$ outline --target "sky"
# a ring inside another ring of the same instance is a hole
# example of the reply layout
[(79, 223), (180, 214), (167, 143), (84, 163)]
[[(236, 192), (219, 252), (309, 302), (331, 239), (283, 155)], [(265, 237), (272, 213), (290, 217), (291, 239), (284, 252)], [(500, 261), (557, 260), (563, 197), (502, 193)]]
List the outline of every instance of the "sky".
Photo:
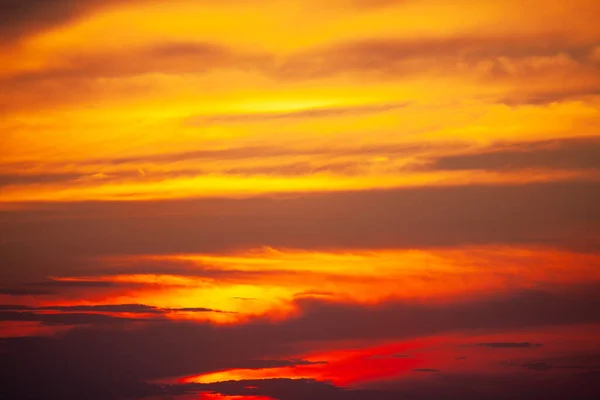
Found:
[(36, 400), (409, 400), (600, 399), (600, 25), (600, 2), (593, 0), (326, 0), (0, 0), (0, 371), (0, 398)]

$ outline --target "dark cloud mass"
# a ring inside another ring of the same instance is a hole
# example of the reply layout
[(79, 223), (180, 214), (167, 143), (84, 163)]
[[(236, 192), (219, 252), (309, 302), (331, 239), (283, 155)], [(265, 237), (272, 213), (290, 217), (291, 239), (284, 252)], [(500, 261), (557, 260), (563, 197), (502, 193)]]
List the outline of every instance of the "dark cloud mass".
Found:
[(434, 187), (378, 191), (301, 195), (284, 198), (215, 199), (150, 202), (141, 204), (115, 203), (82, 203), (49, 205), (43, 210), (0, 212), (1, 230), (11, 234), (0, 246), (0, 256), (15, 267), (1, 270), (2, 282), (13, 283), (45, 277), (52, 274), (83, 274), (87, 265), (73, 260), (112, 254), (157, 254), (214, 252), (235, 249), (268, 246), (279, 248), (327, 249), (338, 248), (405, 248), (495, 244), (542, 245), (582, 251), (597, 251), (600, 219), (600, 185), (594, 182), (559, 183), (499, 186)]
[(568, 170), (575, 169), (600, 169), (600, 138), (595, 137), (591, 138), (555, 140), (513, 144), (502, 144), (470, 154), (462, 154), (445, 156), (432, 160), (427, 168), (442, 170), (503, 170), (533, 168), (547, 168)]
[[(275, 321), (266, 318), (233, 325), (158, 321), (135, 328), (124, 324), (105, 324), (84, 318), (97, 318), (93, 313), (43, 318), (78, 318), (87, 324), (97, 322), (96, 326), (74, 329), (54, 338), (25, 338), (3, 339), (0, 345), (2, 350), (1, 369), (9, 372), (2, 375), (3, 387), (16, 398), (42, 399), (44, 393), (62, 393), (61, 400), (75, 399), (86, 391), (106, 400), (128, 391), (149, 380), (236, 368), (265, 368), (294, 365), (306, 365), (308, 361), (291, 358), (288, 352), (296, 345), (329, 340), (399, 339), (475, 329), (504, 329), (571, 324), (600, 323), (597, 310), (600, 305), (599, 291), (595, 287), (574, 289), (564, 293), (527, 291), (444, 305), (420, 305), (409, 302), (394, 302), (366, 309), (360, 305), (311, 299), (298, 301), (302, 314), (289, 320)], [(432, 368), (421, 368), (421, 372), (437, 372)], [(18, 380), (18, 376), (28, 376), (28, 381)], [(25, 313), (2, 314), (12, 316)], [(113, 389), (118, 393), (105, 393)]]
[(0, 322), (40, 322), (46, 325), (52, 326), (63, 325), (72, 326), (70, 325), (109, 324), (132, 322), (137, 320), (132, 318), (116, 317), (102, 314), (74, 313), (42, 314), (43, 313), (3, 311), (0, 314)]
[(48, 29), (81, 16), (95, 8), (106, 6), (117, 3), (117, 0), (0, 0), (0, 37), (2, 37), (0, 43), (16, 39), (22, 36)]
[[(21, 305), (0, 305), (0, 321), (34, 321), (49, 325), (72, 325), (102, 323), (145, 321), (156, 321), (158, 317), (177, 312), (196, 313), (207, 313), (211, 312), (220, 313), (225, 313), (225, 311), (199, 307), (179, 308), (160, 308), (152, 306), (140, 304), (110, 304), (108, 305), (85, 305), (63, 306), (42, 306), (38, 307)], [(127, 314), (148, 314), (153, 316), (151, 317), (125, 318), (121, 316), (105, 315), (105, 313), (114, 314), (126, 313)], [(58, 313), (46, 313), (48, 312), (60, 312)]]
[(479, 343), (478, 346), (481, 346), (491, 348), (533, 348), (543, 346), (540, 344), (538, 344), (526, 342), (519, 342), (521, 343), (513, 342), (493, 342), (491, 343)]
[(17, 185), (34, 184), (53, 183), (73, 181), (82, 176), (79, 174), (0, 174), (0, 187), (4, 186)]
[(432, 38), (426, 39), (372, 38), (339, 44), (320, 50), (314, 50), (291, 56), (283, 63), (274, 67), (270, 73), (282, 79), (299, 79), (322, 78), (345, 73), (360, 74), (366, 78), (383, 77), (390, 79), (398, 79), (424, 72), (429, 72), (441, 69), (456, 72), (460, 64), (474, 71), (481, 62), (491, 63), (484, 75), (489, 78), (504, 79), (515, 75), (532, 76), (540, 73), (540, 69), (526, 63), (533, 58), (567, 57), (584, 70), (588, 69), (597, 70), (597, 65), (589, 60), (588, 56), (593, 50), (596, 43), (586, 43), (573, 46), (559, 36), (544, 37), (545, 41), (538, 37), (518, 38), (509, 36), (484, 36), (478, 37), (465, 35), (456, 37)]

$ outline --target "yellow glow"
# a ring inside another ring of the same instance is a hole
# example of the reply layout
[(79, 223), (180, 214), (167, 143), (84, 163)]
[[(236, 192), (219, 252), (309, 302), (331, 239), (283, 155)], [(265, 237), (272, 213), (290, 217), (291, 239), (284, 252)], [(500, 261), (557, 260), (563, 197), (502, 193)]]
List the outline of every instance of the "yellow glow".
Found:
[(0, 203), (59, 201), (83, 201), (87, 200), (128, 201), (160, 199), (215, 197), (241, 197), (270, 194), (348, 191), (374, 189), (386, 189), (402, 187), (415, 187), (437, 185), (462, 185), (482, 183), (526, 183), (568, 180), (575, 178), (584, 178), (596, 180), (600, 178), (594, 171), (531, 171), (503, 174), (466, 171), (468, 172), (410, 174), (405, 175), (343, 176), (327, 174), (319, 174), (303, 177), (259, 176), (244, 177), (211, 175), (188, 178), (175, 178), (162, 181), (148, 182), (120, 182), (97, 185), (67, 186), (43, 185), (38, 187), (34, 186), (22, 188), (18, 186), (1, 189)]
[[(588, 89), (600, 84), (596, 69), (600, 28), (584, 17), (600, 10), (597, 1), (579, 0), (563, 5), (519, 1), (489, 2), (472, 7), (472, 0), (401, 2), (371, 5), (352, 0), (316, 1), (180, 1), (110, 2), (42, 30), (33, 30), (0, 55), (1, 105), (0, 173), (8, 176), (34, 174), (72, 174), (77, 179), (55, 182), (44, 177), (0, 187), (2, 207), (15, 202), (111, 200), (138, 200), (222, 196), (238, 197), (277, 193), (381, 189), (426, 185), (497, 184), (598, 178), (597, 172), (535, 168), (521, 171), (417, 171), (409, 167), (437, 155), (452, 153), (455, 144), (472, 149), (504, 141), (520, 142), (577, 137), (597, 137), (600, 127), (600, 98)], [(188, 154), (229, 150), (234, 152), (193, 158)], [(394, 153), (399, 146), (412, 146), (413, 150)]]
[(70, 278), (54, 278), (136, 283), (143, 284), (140, 290), (111, 294), (110, 301), (117, 304), (139, 303), (169, 308), (190, 307), (204, 307), (236, 313), (205, 313), (173, 314), (173, 318), (208, 319), (221, 323), (229, 323), (246, 319), (250, 316), (261, 315), (276, 319), (288, 318), (296, 312), (294, 301), (306, 297), (315, 297), (335, 301), (351, 301), (374, 304), (393, 299), (407, 299), (427, 301), (445, 301), (458, 297), (468, 297), (496, 291), (534, 287), (539, 284), (580, 283), (600, 280), (600, 260), (597, 255), (572, 253), (541, 248), (495, 247), (466, 247), (444, 250), (353, 250), (329, 252), (316, 252), (287, 249), (257, 249), (239, 253), (215, 255), (205, 254), (190, 254), (155, 256), (110, 257), (102, 260), (107, 266), (150, 261), (176, 266), (180, 263), (197, 265), (199, 269), (197, 278), (192, 270), (185, 276), (143, 274)]

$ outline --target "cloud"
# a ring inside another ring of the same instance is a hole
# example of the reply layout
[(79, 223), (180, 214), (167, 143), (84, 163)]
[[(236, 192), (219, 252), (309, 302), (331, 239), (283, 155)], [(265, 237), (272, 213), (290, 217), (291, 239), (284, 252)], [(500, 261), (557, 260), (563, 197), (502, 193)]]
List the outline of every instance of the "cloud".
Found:
[[(600, 371), (600, 364), (595, 364), (589, 360), (585, 360), (585, 357), (572, 357), (563, 357), (563, 359), (574, 358), (579, 358), (585, 363), (577, 364), (566, 364), (560, 360), (540, 361), (520, 364), (515, 362), (515, 366), (519, 366), (525, 369), (536, 371), (564, 370), (583, 371)], [(597, 362), (597, 356), (596, 359)]]
[(294, 55), (276, 67), (271, 73), (283, 79), (302, 79), (327, 77), (346, 73), (359, 74), (379, 78), (405, 78), (411, 75), (444, 71), (460, 72), (466, 70), (472, 73), (483, 72), (484, 77), (505, 78), (517, 75), (529, 76), (549, 70), (560, 70), (577, 68), (595, 70), (596, 66), (588, 57), (594, 50), (594, 42), (573, 46), (565, 38), (544, 36), (517, 37), (503, 36), (466, 36), (409, 39), (399, 38), (377, 38), (352, 41)]
[(48, 290), (40, 290), (31, 288), (21, 287), (15, 287), (13, 288), (0, 288), (0, 295), (17, 296), (36, 296), (49, 295), (55, 292)]
[(259, 69), (268, 59), (269, 55), (241, 53), (222, 45), (202, 42), (176, 43), (153, 43), (117, 51), (78, 52), (74, 51), (54, 55), (61, 60), (58, 66), (52, 65), (32, 70), (15, 71), (0, 76), (0, 84), (5, 89), (0, 97), (0, 114), (9, 114), (14, 111), (51, 109), (60, 104), (74, 105), (89, 101), (96, 103), (99, 99), (117, 99), (133, 95), (147, 95), (156, 89), (152, 80), (144, 81), (134, 79), (141, 75), (157, 74), (176, 76), (187, 74), (201, 75), (217, 70), (221, 72), (234, 69), (247, 71)]
[(30, 286), (37, 287), (41, 287), (54, 289), (73, 288), (83, 288), (87, 289), (92, 288), (107, 288), (119, 286), (122, 283), (118, 282), (97, 281), (93, 280), (48, 280), (46, 281), (34, 282), (27, 284)]
[[(143, 181), (148, 182), (185, 177), (202, 175), (204, 171), (198, 170), (156, 171), (142, 173), (137, 169), (125, 169), (120, 171), (115, 171), (108, 173), (85, 173), (85, 172), (65, 174), (59, 173), (15, 173), (11, 174), (7, 173), (0, 176), (0, 187), (11, 186), (58, 184), (67, 184), (71, 187), (90, 185), (101, 185), (105, 183), (114, 182), (134, 181), (138, 182)], [(26, 163), (21, 164), (22, 168), (32, 167)], [(96, 165), (100, 170), (102, 165)]]
[(479, 346), (491, 348), (531, 348), (540, 347), (543, 345), (541, 344), (534, 344), (527, 342), (492, 342), (490, 343), (478, 343), (477, 345)]
[(230, 168), (225, 171), (227, 174), (236, 175), (252, 176), (261, 175), (290, 176), (296, 176), (309, 175), (328, 172), (329, 173), (345, 175), (358, 175), (361, 169), (366, 163), (356, 162), (329, 162), (319, 165), (315, 165), (308, 162), (299, 162), (286, 164), (262, 166)]
[(597, 382), (598, 374), (564, 374), (559, 377), (548, 374), (538, 374), (534, 375), (525, 373), (499, 374), (490, 374), (482, 371), (478, 373), (427, 374), (427, 379), (398, 379), (381, 385), (380, 392), (387, 393), (392, 393), (398, 398), (433, 400), (465, 399), (470, 400), (503, 400), (508, 398), (521, 400), (536, 399), (561, 400), (567, 398), (571, 398), (579, 400), (593, 400), (600, 392), (600, 386)]
[(101, 4), (101, 1), (95, 0), (90, 0), (74, 3), (68, 0), (56, 0), (51, 3), (45, 0), (2, 0), (0, 4), (2, 7), (2, 13), (0, 13), (0, 33), (4, 40), (9, 40), (29, 32), (43, 29), (66, 21), (80, 15), (86, 10), (96, 5)]
[(313, 108), (298, 111), (286, 112), (253, 113), (249, 114), (235, 114), (215, 115), (190, 117), (186, 123), (193, 125), (199, 125), (215, 123), (246, 123), (253, 122), (274, 121), (290, 119), (305, 119), (334, 117), (353, 116), (380, 113), (396, 110), (407, 106), (408, 103), (396, 103), (392, 104), (378, 104), (357, 106)]
[(522, 364), (522, 367), (530, 370), (541, 371), (545, 371), (551, 369), (552, 369), (552, 367), (546, 363), (540, 362), (536, 363), (530, 363)]
[[(264, 51), (245, 51), (211, 42), (178, 42), (148, 43), (118, 51), (57, 53), (60, 60), (59, 66), (51, 66), (35, 71), (16, 71), (0, 80), (6, 94), (2, 99), (4, 114), (15, 110), (52, 108), (62, 104), (79, 104), (90, 99), (121, 99), (125, 96), (150, 93), (158, 88), (150, 82), (143, 83), (129, 79), (139, 75), (156, 74), (178, 76), (185, 74), (200, 75), (215, 71), (225, 74), (234, 70), (263, 76), (270, 81), (295, 82), (318, 81), (344, 75), (354, 75), (363, 80), (379, 82), (399, 81), (417, 76), (468, 76), (485, 81), (520, 83), (518, 90), (500, 96), (501, 103), (545, 102), (544, 97), (553, 100), (562, 100), (598, 92), (600, 88), (600, 81), (597, 77), (599, 65), (589, 56), (595, 52), (595, 43), (583, 43), (574, 45), (564, 37), (546, 36), (524, 38), (468, 35), (460, 37), (448, 37), (407, 39), (399, 37), (365, 39), (350, 41), (283, 55)], [(194, 117), (187, 122), (192, 124), (225, 123), (242, 123), (350, 115), (342, 109), (331, 111), (317, 109), (298, 113), (231, 114)], [(543, 77), (547, 79), (562, 79), (561, 87), (530, 84)], [(353, 110), (356, 115), (378, 112), (374, 109)], [(107, 78), (121, 81), (112, 88), (104, 82)]]
[(80, 279), (76, 280), (59, 280), (51, 279), (43, 281), (22, 283), (11, 288), (5, 290), (6, 294), (19, 295), (51, 295), (73, 291), (94, 291), (96, 290), (101, 291), (107, 289), (132, 289), (139, 288), (143, 286), (152, 285), (133, 282), (122, 282), (95, 280), (90, 278), (89, 280)]
[(175, 43), (155, 44), (136, 49), (130, 49), (121, 53), (116, 52), (89, 54), (90, 53), (65, 55), (61, 67), (52, 67), (40, 70), (17, 73), (5, 79), (5, 83), (11, 83), (16, 86), (47, 81), (64, 81), (91, 80), (101, 78), (110, 78), (134, 76), (139, 74), (158, 73), (170, 74), (189, 73), (204, 73), (213, 69), (228, 67), (243, 68), (244, 61), (250, 57), (239, 55), (225, 47), (213, 43), (195, 42), (188, 43)]
[[(122, 289), (120, 290), (151, 288), (160, 285), (160, 287), (175, 286), (174, 284), (159, 282), (155, 283), (125, 282), (98, 280), (91, 278), (85, 278), (89, 280), (50, 280), (35, 282), (18, 282), (6, 287), (0, 288), (0, 294), (11, 296), (40, 296), (69, 295), (83, 292), (84, 291), (88, 294), (109, 291), (113, 289)], [(161, 268), (156, 270), (162, 274), (185, 273), (188, 275), (193, 275), (193, 271), (182, 267), (178, 270), (174, 267), (169, 270), (168, 266), (163, 265)], [(95, 263), (90, 263), (90, 269), (86, 270), (92, 276), (95, 272), (100, 275), (111, 275), (111, 271), (103, 270), (94, 270), (92, 266)], [(140, 270), (132, 266), (132, 269), (123, 268), (118, 271), (119, 274), (136, 273)], [(79, 264), (67, 258), (60, 264), (68, 263), (75, 268)], [(153, 271), (149, 269), (143, 272), (150, 275)], [(50, 264), (48, 268), (52, 268), (54, 264)], [(196, 271), (196, 273), (202, 275), (200, 271)], [(206, 275), (212, 275), (207, 272)]]
[(275, 158), (286, 156), (349, 156), (353, 155), (366, 156), (370, 155), (377, 156), (410, 156), (419, 151), (428, 151), (444, 149), (451, 150), (460, 145), (465, 148), (465, 144), (449, 143), (438, 144), (429, 142), (398, 144), (377, 144), (358, 146), (314, 147), (297, 148), (277, 146), (257, 146), (235, 147), (211, 150), (196, 150), (174, 153), (162, 153), (153, 155), (126, 157), (107, 159), (89, 160), (85, 165), (120, 165), (146, 163), (150, 162), (157, 163), (171, 163), (196, 160), (233, 160)]
[[(63, 400), (74, 399), (87, 391), (102, 399), (112, 399), (106, 390), (128, 391), (141, 382), (164, 378), (199, 374), (230, 369), (266, 368), (295, 365), (307, 365), (314, 362), (290, 357), (295, 346), (328, 341), (400, 339), (475, 329), (500, 330), (562, 324), (599, 323), (597, 308), (600, 304), (597, 288), (574, 288), (566, 292), (523, 291), (445, 304), (425, 304), (398, 301), (372, 306), (312, 299), (298, 300), (300, 314), (288, 320), (255, 319), (242, 324), (215, 325), (207, 322), (198, 323), (161, 321), (135, 326), (111, 320), (103, 325), (75, 328), (54, 338), (28, 338), (4, 339), (1, 344), (3, 355), (0, 360), (4, 388), (16, 398), (41, 398), (43, 393), (61, 393)], [(68, 315), (60, 318), (86, 323), (96, 316), (91, 313), (75, 317)], [(15, 379), (26, 375), (29, 380)]]
[(11, 267), (0, 270), (0, 278), (5, 284), (42, 279), (48, 276), (84, 275), (90, 265), (80, 260), (109, 255), (146, 254), (207, 253), (267, 246), (277, 248), (330, 249), (424, 248), (467, 245), (541, 245), (581, 251), (597, 251), (600, 220), (600, 184), (593, 182), (556, 183), (517, 185), (434, 187), (391, 190), (299, 195), (282, 198), (212, 199), (148, 202), (134, 204), (113, 202), (50, 204), (39, 210), (16, 210), (0, 213), (1, 231), (10, 233), (11, 240), (0, 244), (0, 258)]
[(502, 170), (534, 168), (573, 169), (600, 169), (600, 137), (552, 140), (518, 143), (501, 143), (482, 150), (470, 153), (450, 155), (432, 159), (426, 168), (441, 170)]
[[(597, 316), (593, 315), (595, 307), (600, 305), (600, 296), (594, 293), (595, 287), (578, 286), (562, 291), (525, 290), (509, 292), (488, 297), (478, 297), (469, 302), (440, 305), (388, 302), (375, 307), (356, 307), (350, 304), (319, 299), (302, 299), (297, 301), (303, 311), (299, 317), (287, 321), (279, 327), (294, 337), (313, 340), (323, 340), (386, 339), (430, 335), (442, 332), (476, 329), (488, 329), (519, 328), (571, 324), (583, 324), (600, 322)], [(526, 348), (537, 345), (528, 343), (512, 343), (492, 343), (491, 347), (515, 347)]]
[(600, 96), (600, 88), (595, 88), (588, 90), (582, 89), (569, 91), (570, 90), (548, 91), (546, 92), (542, 91), (535, 93), (525, 93), (525, 94), (516, 92), (499, 100), (500, 103), (511, 106), (534, 105), (545, 105), (562, 101), (575, 101), (584, 99), (587, 97), (596, 96)]
[(276, 399), (281, 400), (303, 400), (308, 398), (316, 400), (396, 400), (400, 398), (431, 400), (449, 400), (458, 398), (468, 400), (502, 400), (508, 398), (522, 400), (534, 398), (542, 398), (550, 400), (561, 400), (565, 398), (580, 400), (593, 400), (600, 389), (592, 376), (577, 376), (565, 377), (559, 382), (548, 380), (535, 380), (518, 376), (491, 377), (479, 375), (442, 376), (436, 374), (431, 377), (434, 381), (416, 381), (404, 380), (395, 388), (386, 390), (368, 389), (351, 389), (338, 387), (328, 383), (307, 379), (276, 379), (229, 381), (206, 384), (162, 385), (140, 385), (135, 395), (139, 397), (162, 395), (179, 395), (195, 393), (209, 393), (223, 396)]
[(211, 308), (193, 307), (189, 307), (185, 308), (173, 308), (165, 309), (169, 311), (180, 312), (225, 312), (225, 311), (210, 309)]
[[(41, 322), (47, 325), (71, 325), (120, 322), (151, 321), (156, 320), (156, 316), (164, 316), (173, 313), (185, 312), (186, 313), (230, 313), (225, 311), (208, 308), (197, 307), (175, 308), (162, 308), (141, 304), (105, 304), (101, 305), (46, 306), (6, 305), (0, 305), (0, 321), (30, 321)], [(127, 318), (108, 315), (104, 313), (115, 314), (123, 313), (130, 314), (150, 314), (155, 316), (151, 318), (145, 317)], [(47, 311), (60, 312), (55, 314), (48, 314)]]
[[(54, 0), (50, 1), (44, 0), (0, 0), (1, 11), (0, 16), (0, 44), (12, 44), (29, 35), (38, 33), (61, 25), (85, 16), (97, 10), (125, 3), (119, 0)], [(125, 0), (130, 4), (140, 0)]]
[(93, 290), (100, 290), (118, 288), (131, 288), (141, 286), (137, 283), (125, 282), (114, 282), (91, 280), (48, 280), (46, 281), (19, 283), (6, 287), (0, 288), (0, 294), (11, 296), (49, 296), (70, 291)]
[[(93, 324), (97, 325), (110, 324), (121, 324), (129, 322), (134, 322), (139, 320), (133, 318), (117, 317), (101, 314), (75, 313), (41, 314), (43, 313), (2, 311), (0, 313), (0, 321), (23, 322), (39, 322), (50, 326), (65, 325), (69, 326), (74, 325), (86, 325)], [(144, 321), (150, 321), (150, 319), (144, 319)]]
[(67, 182), (75, 180), (81, 177), (81, 174), (69, 173), (52, 173), (48, 174), (0, 174), (0, 187), (13, 185), (36, 184)]
[[(391, 160), (416, 159), (415, 166), (402, 166), (378, 167), (386, 173), (481, 170), (501, 172), (532, 168), (564, 170), (600, 169), (600, 138), (596, 137), (570, 139), (559, 139), (528, 142), (498, 143), (482, 148), (475, 148), (467, 143), (429, 143), (425, 142), (396, 145), (348, 146), (301, 148), (283, 148), (279, 146), (255, 146), (208, 150), (199, 150), (134, 157), (120, 157), (85, 161), (78, 165), (83, 168), (94, 168), (98, 170), (116, 166), (123, 167), (118, 171), (100, 174), (94, 173), (5, 173), (0, 175), (0, 186), (67, 184), (71, 187), (90, 185), (99, 185), (112, 182), (152, 182), (189, 177), (205, 176), (215, 173), (226, 175), (262, 175), (295, 176), (310, 175), (324, 172), (343, 175), (359, 175), (374, 167), (374, 157), (384, 157)], [(208, 164), (198, 164), (202, 167), (182, 168), (174, 165), (185, 161), (260, 161), (259, 164), (212, 167)], [(231, 115), (234, 121), (240, 116), (256, 122), (264, 118), (284, 118), (307, 117), (313, 110), (283, 114)], [(358, 107), (346, 107), (344, 112), (353, 113), (359, 109), (384, 110), (387, 106), (367, 105)], [(22, 163), (7, 166), (16, 171), (34, 168), (35, 164)], [(147, 163), (157, 164), (158, 169), (140, 173), (138, 166)], [(342, 108), (323, 108), (321, 116), (337, 114)], [(46, 169), (60, 169), (66, 166), (59, 163), (47, 163)], [(192, 117), (200, 123), (213, 117)], [(282, 159), (291, 157), (307, 160), (290, 162)], [(351, 156), (351, 160), (339, 160)], [(443, 154), (431, 157), (432, 153)], [(161, 172), (160, 166), (168, 170)], [(400, 107), (395, 104), (388, 107)]]

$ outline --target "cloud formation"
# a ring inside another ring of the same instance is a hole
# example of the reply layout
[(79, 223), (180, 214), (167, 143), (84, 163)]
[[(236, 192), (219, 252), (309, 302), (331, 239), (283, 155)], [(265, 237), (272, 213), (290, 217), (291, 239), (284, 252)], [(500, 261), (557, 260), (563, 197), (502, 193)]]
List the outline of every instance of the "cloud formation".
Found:
[(260, 0), (84, 1), (0, 0), (0, 371), (0, 398), (36, 400), (234, 400), (419, 400), (599, 399), (600, 195), (600, 2), (591, 0), (548, 1), (398, 0)]
[(491, 348), (533, 348), (543, 346), (540, 344), (534, 344), (527, 342), (516, 343), (510, 342), (495, 342), (491, 343), (478, 343), (478, 346), (481, 346)]
[(596, 138), (584, 138), (582, 139), (556, 140), (526, 143), (500, 144), (491, 148), (469, 154), (459, 154), (444, 156), (433, 160), (428, 168), (447, 170), (474, 170), (478, 169), (491, 170), (500, 170), (534, 168), (571, 169), (600, 169), (600, 141)]

